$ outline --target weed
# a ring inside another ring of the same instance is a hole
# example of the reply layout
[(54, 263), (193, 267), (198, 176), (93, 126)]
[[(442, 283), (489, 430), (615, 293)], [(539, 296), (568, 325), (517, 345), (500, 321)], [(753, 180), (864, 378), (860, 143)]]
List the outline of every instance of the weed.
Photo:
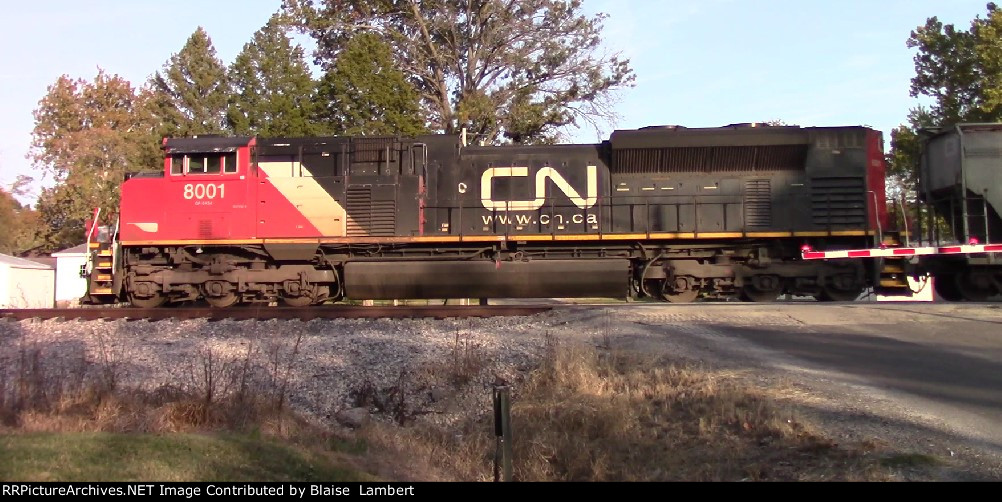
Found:
[(486, 365), (486, 358), (479, 346), (472, 340), (472, 324), (469, 330), (464, 333), (457, 327), (452, 350), (450, 380), (452, 385), (457, 388), (469, 383), (479, 375)]

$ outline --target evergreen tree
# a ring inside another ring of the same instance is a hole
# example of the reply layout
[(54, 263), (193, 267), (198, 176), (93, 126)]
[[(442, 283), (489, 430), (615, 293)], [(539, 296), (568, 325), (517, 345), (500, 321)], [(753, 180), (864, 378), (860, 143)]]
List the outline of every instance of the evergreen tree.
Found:
[(156, 95), (150, 99), (151, 111), (162, 125), (161, 132), (164, 136), (188, 136), (204, 134), (217, 134), (228, 132), (228, 124), (226, 118), (229, 90), (225, 66), (216, 56), (216, 52), (208, 35), (200, 26), (189, 38), (181, 51), (173, 55), (160, 72), (155, 73), (149, 84)]
[(318, 96), (320, 106), (319, 117), (327, 132), (336, 135), (419, 135), (427, 132), (420, 106), (420, 100), (417, 90), (406, 80), (406, 76), (395, 68), (390, 48), (374, 34), (362, 33), (348, 41), (334, 66), (320, 81)]
[(301, 47), (293, 44), (285, 32), (277, 17), (273, 17), (265, 26), (255, 33), (251, 42), (247, 43), (230, 68), (229, 74), (232, 96), (227, 115), (229, 125), (237, 135), (259, 135), (267, 137), (285, 137), (308, 136), (316, 133), (317, 128), (312, 122), (314, 115), (315, 87)]

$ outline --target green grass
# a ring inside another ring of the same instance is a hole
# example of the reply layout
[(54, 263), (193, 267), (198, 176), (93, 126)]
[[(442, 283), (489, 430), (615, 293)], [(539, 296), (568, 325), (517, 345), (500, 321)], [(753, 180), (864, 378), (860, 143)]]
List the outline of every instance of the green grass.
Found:
[(0, 436), (0, 481), (318, 481), (374, 481), (375, 477), (344, 467), (338, 461), (334, 453), (307, 449), (289, 443), (229, 433), (203, 435), (191, 434), (59, 433), (26, 433)]

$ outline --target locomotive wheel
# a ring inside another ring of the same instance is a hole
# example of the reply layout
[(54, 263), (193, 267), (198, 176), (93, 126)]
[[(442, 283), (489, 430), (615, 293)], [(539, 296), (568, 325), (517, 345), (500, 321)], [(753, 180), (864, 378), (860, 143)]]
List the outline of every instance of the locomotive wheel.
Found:
[(948, 275), (942, 275), (933, 278), (935, 292), (944, 300), (952, 302), (962, 301), (964, 298), (960, 291), (954, 276)]
[(665, 301), (672, 303), (690, 303), (695, 301), (698, 297), (700, 292), (693, 278), (679, 276), (674, 279), (674, 284), (669, 285), (667, 281), (663, 282), (660, 295)]
[(843, 289), (837, 288), (830, 286), (825, 286), (819, 294), (815, 296), (816, 300), (822, 302), (848, 302), (856, 300), (862, 293), (862, 290), (857, 288)]
[(212, 307), (217, 308), (225, 308), (230, 307), (238, 303), (239, 297), (231, 292), (225, 295), (213, 297), (207, 296), (205, 298), (206, 302)]
[(295, 307), (305, 307), (313, 304), (314, 299), (310, 296), (306, 296), (290, 297), (283, 296), (281, 299), (284, 304), (288, 306)]
[(641, 292), (642, 296), (649, 297), (655, 300), (658, 300), (664, 288), (664, 280), (644, 280)]
[(818, 301), (827, 302), (848, 302), (856, 300), (863, 292), (863, 285), (857, 283), (855, 279), (850, 274), (840, 274), (831, 277), (827, 283), (822, 286), (819, 293), (815, 297)]
[(739, 297), (744, 301), (763, 303), (775, 301), (783, 291), (783, 281), (779, 277), (771, 275), (757, 275), (749, 278), (740, 291)]
[(210, 281), (202, 284), (202, 291), (204, 299), (211, 307), (218, 308), (225, 308), (230, 307), (239, 302), (239, 297), (234, 291), (233, 285), (224, 281)]
[(664, 300), (671, 303), (690, 303), (695, 301), (698, 297), (699, 291), (694, 289), (690, 289), (679, 292), (662, 291), (661, 295)]
[(782, 288), (776, 288), (769, 290), (762, 290), (755, 286), (747, 285), (742, 288), (740, 292), (740, 297), (743, 301), (760, 303), (775, 302), (782, 292)]
[(980, 274), (976, 272), (969, 272), (956, 275), (955, 281), (956, 287), (963, 300), (978, 302), (985, 301), (988, 297), (993, 296), (996, 292), (990, 277), (986, 274)]
[(150, 297), (138, 297), (133, 294), (129, 294), (129, 301), (134, 307), (143, 308), (157, 308), (163, 306), (167, 299), (163, 294), (155, 294)]

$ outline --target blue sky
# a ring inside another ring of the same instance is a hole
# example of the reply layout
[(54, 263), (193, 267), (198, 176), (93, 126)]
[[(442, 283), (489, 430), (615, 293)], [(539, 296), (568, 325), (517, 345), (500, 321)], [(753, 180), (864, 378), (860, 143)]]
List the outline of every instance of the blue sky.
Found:
[[(905, 44), (910, 32), (932, 15), (966, 30), (974, 16), (985, 14), (987, 0), (711, 0), (689, 1), (624, 0), (583, 0), (586, 12), (606, 12), (605, 49), (628, 56), (637, 75), (637, 86), (620, 92), (616, 107), (621, 119), (603, 130), (670, 124), (703, 127), (776, 119), (803, 126), (868, 125), (886, 132), (904, 121), (907, 111), (919, 102), (908, 95), (914, 54)], [(280, 0), (175, 0), (166, 3), (149, 0), (44, 0), (19, 3), (19, 8), (5, 10), (5, 29), (0, 32), (0, 184), (7, 186), (19, 173), (41, 178), (26, 159), (33, 125), (32, 111), (54, 81), (62, 74), (92, 79), (100, 67), (140, 85), (179, 49), (199, 24), (206, 28), (222, 60), (229, 65), (242, 47), (280, 5)], [(572, 140), (589, 143), (600, 137), (593, 129), (569, 130)]]

